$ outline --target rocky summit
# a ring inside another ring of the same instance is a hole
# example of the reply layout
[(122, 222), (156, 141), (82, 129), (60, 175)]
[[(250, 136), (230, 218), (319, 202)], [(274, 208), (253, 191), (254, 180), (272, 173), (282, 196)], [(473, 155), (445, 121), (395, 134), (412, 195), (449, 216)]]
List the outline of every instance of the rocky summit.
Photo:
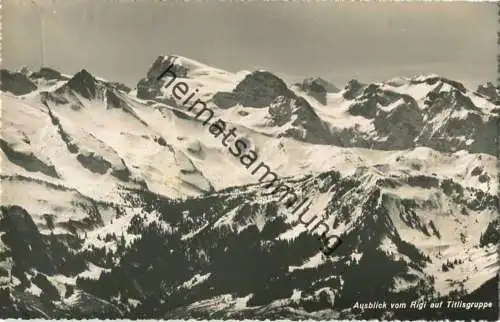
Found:
[[(159, 56), (132, 90), (119, 82), (106, 80), (84, 69), (71, 76), (46, 67), (37, 72), (1, 70), (2, 120), (0, 146), (2, 153), (0, 235), (0, 318), (289, 319), (497, 319), (498, 247), (499, 241), (497, 157), (499, 116), (498, 89), (490, 83), (472, 91), (458, 81), (437, 75), (423, 75), (364, 84), (354, 80), (339, 88), (315, 76), (291, 85), (268, 70), (227, 72), (183, 56)], [(307, 227), (284, 205), (279, 194), (272, 194), (225, 147), (173, 94), (169, 76), (158, 78), (168, 66), (173, 66), (178, 82), (184, 82), (195, 96), (214, 112), (213, 119), (224, 119), (286, 185), (311, 204), (300, 220), (311, 223)], [(492, 309), (433, 308), (401, 309), (390, 304), (424, 302), (493, 302)], [(342, 237), (342, 243), (329, 257), (322, 254), (320, 236), (310, 232), (319, 219), (335, 234)], [(385, 310), (370, 309), (359, 303), (388, 303)]]

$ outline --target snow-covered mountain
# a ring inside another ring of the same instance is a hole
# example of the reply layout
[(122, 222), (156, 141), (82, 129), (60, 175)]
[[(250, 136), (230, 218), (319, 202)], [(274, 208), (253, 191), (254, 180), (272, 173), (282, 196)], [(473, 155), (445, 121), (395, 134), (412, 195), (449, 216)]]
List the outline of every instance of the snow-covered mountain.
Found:
[[(459, 82), (432, 74), (368, 84), (352, 80), (341, 90), (321, 78), (309, 78), (298, 84), (288, 84), (268, 70), (229, 72), (180, 56), (159, 56), (134, 89), (98, 77), (85, 70), (69, 76), (52, 69), (1, 71), (1, 168), (2, 214), (0, 218), (0, 309), (2, 317), (257, 318), (448, 318), (461, 317), (490, 318), (498, 313), (496, 296), (499, 240), (497, 159), (499, 112), (497, 89), (487, 84), (472, 92)], [(185, 108), (183, 101), (174, 95), (169, 77), (157, 78), (172, 64), (171, 71), (214, 111), (214, 119), (224, 119), (284, 182), (312, 204), (305, 218), (321, 218), (335, 234), (342, 235), (343, 244), (329, 257), (321, 253), (319, 237), (290, 213), (277, 195), (270, 195), (245, 166)], [(397, 301), (452, 299), (494, 302), (493, 310), (353, 310), (354, 302)]]

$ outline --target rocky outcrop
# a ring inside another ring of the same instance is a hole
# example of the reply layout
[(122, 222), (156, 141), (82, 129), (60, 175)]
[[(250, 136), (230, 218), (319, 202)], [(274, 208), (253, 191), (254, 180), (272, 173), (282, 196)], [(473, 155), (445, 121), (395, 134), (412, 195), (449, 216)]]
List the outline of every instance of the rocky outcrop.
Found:
[(319, 102), (325, 105), (326, 103), (326, 95), (329, 93), (336, 93), (341, 91), (332, 84), (325, 80), (321, 78), (317, 77), (318, 78), (309, 78), (305, 79), (302, 83), (296, 84), (299, 88), (306, 92), (309, 96), (313, 97)]
[[(425, 101), (427, 107), (425, 111), (427, 122), (422, 128), (417, 142), (422, 145), (431, 147), (441, 151), (457, 151), (461, 149), (467, 150), (476, 153), (482, 153), (495, 154), (497, 150), (498, 126), (500, 119), (500, 115), (487, 113), (474, 105), (470, 98), (462, 93), (459, 89), (453, 88), (448, 91), (437, 92), (433, 91), (428, 94)], [(441, 121), (438, 123), (428, 121), (439, 118)]]
[(147, 79), (158, 80), (162, 75), (169, 78), (168, 74), (163, 74), (167, 69), (173, 73), (179, 78), (188, 78), (188, 68), (181, 64), (178, 57), (174, 55), (169, 56), (159, 56), (155, 61), (147, 73)]
[[(380, 109), (379, 107), (386, 107), (400, 99), (416, 106), (415, 102), (411, 96), (404, 95), (394, 92), (380, 89), (380, 86), (375, 84), (369, 84), (361, 93), (361, 88), (357, 88), (359, 89), (353, 103), (349, 106), (348, 110), (351, 115), (358, 116), (362, 116), (366, 118), (374, 118)], [(355, 82), (351, 86), (353, 90), (358, 86)]]
[(78, 248), (78, 239), (74, 238), (68, 237), (66, 241), (66, 245), (61, 241), (66, 238), (57, 239), (49, 236), (41, 235), (37, 227), (29, 213), (21, 207), (17, 206), (1, 207), (2, 213), (0, 219), (0, 231), (4, 232), (2, 240), (10, 249), (14, 266), (12, 274), (25, 283), (30, 284), (26, 277), (26, 273), (30, 268), (34, 268), (40, 272), (47, 274), (55, 274), (56, 272), (73, 273), (77, 272), (85, 267), (82, 259), (72, 253), (68, 248), (71, 245)]
[(13, 147), (6, 141), (0, 138), (0, 147), (3, 151), (9, 160), (11, 162), (21, 167), (30, 172), (40, 172), (50, 177), (59, 178), (54, 166), (46, 164), (38, 158), (32, 153), (27, 153), (18, 151)]
[(490, 101), (497, 105), (500, 105), (500, 89), (499, 87), (494, 85), (490, 82), (485, 83), (487, 84), (482, 84), (477, 87), (476, 93), (485, 97)]
[(64, 85), (55, 92), (59, 94), (65, 91), (63, 90), (69, 90), (82, 96), (90, 100), (96, 98), (98, 91), (98, 86), (97, 81), (89, 72), (83, 69), (76, 74)]
[(278, 136), (285, 137), (291, 137), (296, 139), (302, 141), (320, 144), (327, 144), (332, 142), (332, 137), (327, 127), (316, 113), (309, 103), (303, 97), (295, 96), (292, 98), (283, 96), (279, 96), (271, 102), (268, 109), (269, 117), (271, 121), (270, 125), (279, 127), (288, 123), (291, 125), (282, 133)]
[(229, 92), (218, 92), (216, 93), (215, 93), (212, 99), (213, 103), (216, 105), (220, 108), (225, 109), (233, 107), (237, 105), (238, 103), (238, 97), (235, 93)]
[(117, 82), (110, 82), (111, 87), (115, 88), (123, 92), (128, 93), (131, 91), (131, 88), (128, 86), (124, 84)]
[(465, 92), (467, 91), (464, 85), (460, 82), (449, 79), (448, 78), (436, 75), (430, 75), (426, 76), (424, 75), (422, 76), (416, 77), (409, 80), (409, 84), (420, 84), (424, 83), (430, 85), (434, 85), (438, 83), (448, 84), (449, 85), (457, 89), (461, 92)]
[(363, 84), (353, 79), (354, 80), (350, 80), (344, 89), (343, 97), (346, 99), (351, 100), (355, 98), (364, 88), (366, 85)]
[(76, 158), (84, 168), (88, 169), (92, 172), (97, 173), (102, 175), (107, 173), (109, 169), (112, 169), (110, 174), (123, 181), (127, 181), (130, 176), (130, 172), (124, 163), (122, 159), (119, 167), (115, 167), (107, 160), (94, 152), (87, 152), (85, 153), (79, 153)]
[(160, 87), (155, 79), (142, 79), (138, 82), (137, 87), (137, 97), (141, 99), (148, 100), (154, 99), (156, 97), (160, 94)]
[(40, 68), (40, 70), (32, 73), (31, 72), (30, 78), (34, 80), (42, 79), (49, 80), (69, 80), (69, 78), (68, 77), (63, 75), (59, 72), (51, 68), (45, 67)]
[(302, 97), (295, 94), (282, 79), (267, 71), (255, 71), (244, 78), (235, 88), (232, 92), (219, 92), (214, 95), (213, 102), (221, 108), (229, 108), (239, 104), (245, 107), (264, 108), (268, 108), (268, 118), (270, 121), (269, 125), (279, 127), (289, 123), (291, 126), (278, 136), (297, 138), (299, 140), (313, 143), (326, 144), (331, 143), (331, 136), (326, 126), (322, 121), (308, 102)]
[(292, 115), (296, 116), (292, 124), (296, 129), (304, 129), (302, 137), (291, 136), (304, 141), (307, 142), (319, 144), (328, 144), (332, 143), (332, 137), (327, 127), (320, 118), (308, 102), (302, 97), (296, 97), (292, 103)]
[(489, 223), (485, 231), (481, 233), (480, 239), (479, 242), (480, 246), (483, 247), (489, 244), (494, 244), (496, 245), (500, 243), (500, 221), (498, 218)]
[(235, 98), (242, 106), (262, 108), (269, 106), (273, 100), (280, 96), (287, 97), (294, 97), (295, 95), (288, 87), (285, 82), (278, 77), (271, 73), (266, 71), (255, 71), (245, 77), (235, 88), (232, 92)]
[(273, 122), (273, 125), (280, 126), (284, 125), (291, 120), (292, 112), (291, 103), (291, 99), (281, 96), (271, 102), (269, 109), (269, 114)]
[(141, 99), (153, 99), (160, 95), (162, 86), (172, 78), (171, 73), (164, 73), (167, 69), (171, 72), (174, 73), (177, 78), (184, 78), (188, 77), (187, 73), (188, 69), (180, 64), (177, 63), (177, 56), (159, 56), (154, 62), (148, 71), (146, 77), (140, 80), (137, 85), (137, 97)]
[(77, 159), (80, 163), (84, 167), (92, 172), (100, 174), (105, 174), (111, 167), (111, 163), (104, 159), (103, 157), (92, 152), (88, 153), (80, 153), (77, 155)]
[(404, 149), (412, 147), (414, 145), (413, 141), (418, 136), (423, 125), (423, 118), (415, 101), (402, 101), (401, 103), (389, 111), (379, 110), (374, 119), (374, 125), (379, 134), (385, 137), (394, 149)]
[(120, 95), (116, 93), (113, 88), (108, 87), (105, 92), (105, 96), (106, 108), (125, 108), (128, 106), (124, 99), (119, 96)]

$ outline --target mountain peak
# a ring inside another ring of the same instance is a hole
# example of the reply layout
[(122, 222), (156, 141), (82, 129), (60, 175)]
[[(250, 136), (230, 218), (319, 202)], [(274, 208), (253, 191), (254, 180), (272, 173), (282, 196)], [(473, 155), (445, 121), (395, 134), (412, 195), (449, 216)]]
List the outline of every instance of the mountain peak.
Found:
[(287, 84), (280, 78), (272, 73), (267, 71), (254, 71), (246, 76), (235, 88), (233, 91), (239, 98), (239, 102), (244, 106), (255, 107), (264, 107), (269, 105), (273, 100), (279, 96), (283, 96), (287, 97), (294, 96), (292, 91), (288, 88)]
[(23, 73), (19, 72), (11, 72), (6, 69), (0, 69), (0, 90), (5, 91), (11, 92), (15, 95), (23, 95), (29, 93), (34, 90), (38, 87)]
[(317, 100), (324, 105), (326, 104), (326, 95), (329, 93), (336, 93), (340, 91), (339, 89), (329, 82), (319, 77), (311, 77), (303, 80), (302, 83), (294, 84), (299, 87), (309, 95), (313, 97)]
[(366, 86), (366, 85), (354, 79), (351, 79), (347, 84), (344, 89), (343, 97), (346, 99), (352, 99), (356, 97)]
[(91, 74), (85, 69), (83, 69), (77, 73), (73, 76), (73, 79), (84, 79), (95, 80), (95, 79), (92, 74)]
[(36, 80), (40, 79), (51, 80), (67, 80), (70, 78), (67, 76), (63, 75), (58, 71), (54, 69), (47, 67), (42, 67), (38, 70), (40, 71), (32, 72), (30, 73), (29, 77), (32, 79)]
[(500, 87), (496, 86), (492, 83), (490, 82), (485, 83), (487, 84), (480, 84), (475, 92), (485, 97), (490, 101), (496, 103), (494, 104), (499, 104), (500, 98)]
[(155, 60), (150, 68), (147, 73), (147, 79), (156, 81), (168, 68), (173, 73), (178, 77), (183, 78), (187, 76), (187, 69), (182, 67), (181, 60), (178, 56), (172, 55), (168, 55), (164, 56), (158, 56), (156, 60)]
[(68, 88), (88, 99), (93, 99), (96, 95), (97, 87), (96, 80), (87, 70), (83, 69), (74, 75), (64, 86)]

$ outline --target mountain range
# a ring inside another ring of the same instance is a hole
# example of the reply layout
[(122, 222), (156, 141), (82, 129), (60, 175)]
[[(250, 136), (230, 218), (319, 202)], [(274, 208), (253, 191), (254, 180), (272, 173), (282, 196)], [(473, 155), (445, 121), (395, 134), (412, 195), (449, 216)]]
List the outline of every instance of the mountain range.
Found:
[[(351, 79), (342, 89), (316, 76), (291, 85), (268, 70), (228, 72), (179, 55), (159, 56), (134, 88), (98, 77), (84, 69), (70, 76), (45, 66), (36, 72), (23, 68), (18, 71), (1, 70), (1, 119), (0, 316), (14, 318), (164, 318), (339, 319), (366, 318), (392, 319), (497, 318), (500, 226), (498, 215), (498, 165), (500, 105), (500, 88), (488, 82), (472, 91), (459, 82), (439, 75), (421, 75), (366, 84)], [(288, 185), (312, 202), (309, 213), (320, 214), (332, 233), (344, 236), (342, 245), (329, 257), (321, 253), (321, 242), (280, 203), (279, 196), (270, 195), (227, 149), (177, 102), (158, 75), (173, 63), (178, 80), (188, 84), (216, 115), (230, 124)], [(493, 310), (430, 309), (418, 310), (376, 310), (352, 308), (356, 302), (434, 300), (493, 301)]]

